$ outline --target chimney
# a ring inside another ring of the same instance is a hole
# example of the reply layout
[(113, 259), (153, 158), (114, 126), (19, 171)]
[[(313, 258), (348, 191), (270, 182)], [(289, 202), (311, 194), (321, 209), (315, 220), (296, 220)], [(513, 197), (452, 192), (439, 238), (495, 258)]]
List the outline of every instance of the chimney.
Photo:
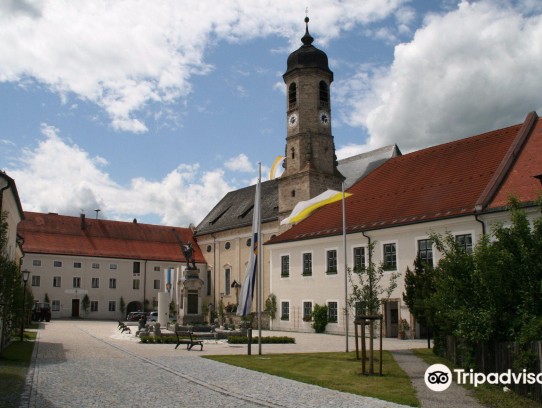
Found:
[(85, 230), (86, 225), (85, 224), (85, 214), (81, 213), (83, 214), (80, 214), (80, 224), (81, 230)]

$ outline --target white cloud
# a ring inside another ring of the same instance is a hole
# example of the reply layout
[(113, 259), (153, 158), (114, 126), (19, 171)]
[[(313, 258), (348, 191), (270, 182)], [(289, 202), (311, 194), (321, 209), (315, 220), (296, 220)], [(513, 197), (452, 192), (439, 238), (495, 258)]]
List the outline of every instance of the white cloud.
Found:
[(43, 139), (36, 148), (24, 150), (17, 170), (7, 170), (16, 181), (25, 211), (49, 212), (76, 215), (83, 209), (87, 214), (98, 208), (102, 210), (101, 216), (112, 219), (130, 219), (136, 216), (156, 215), (162, 224), (187, 226), (191, 223), (198, 223), (223, 196), (232, 189), (225, 179), (223, 170), (201, 171), (198, 164), (181, 164), (161, 180), (151, 181), (141, 177), (133, 179), (129, 186), (122, 186), (115, 182), (104, 169), (107, 164), (106, 160), (100, 156), (93, 157), (76, 145), (68, 143), (59, 136), (59, 130), (49, 125), (42, 125)]
[(237, 156), (229, 159), (225, 162), (224, 166), (229, 170), (242, 172), (251, 173), (255, 172), (255, 169), (249, 159), (245, 154), (242, 153)]
[(519, 7), (515, 9), (498, 2), (483, 1), (471, 4), (463, 0), (455, 10), (444, 14), (429, 15), (410, 43), (396, 45), (394, 63), (389, 67), (364, 66), (350, 79), (339, 83), (336, 94), (339, 99), (349, 104), (354, 113), (342, 111), (341, 118), (353, 126), (366, 126), (371, 137), (362, 148), (368, 150), (396, 143), (404, 152), (521, 122), (529, 111), (542, 109), (540, 70), (542, 63), (542, 16), (538, 14), (522, 15)]
[[(305, 7), (289, 0), (232, 0), (221, 2), (206, 0), (166, 0), (159, 2), (150, 2), (146, 0), (77, 2), (68, 0), (20, 1), (8, 0), (0, 3), (0, 81), (14, 82), (27, 87), (43, 84), (61, 97), (63, 102), (73, 104), (69, 99), (76, 98), (96, 104), (106, 112), (114, 129), (138, 133), (147, 131), (144, 110), (154, 103), (165, 105), (178, 103), (192, 92), (190, 78), (196, 74), (205, 74), (213, 68), (205, 62), (204, 54), (209, 45), (222, 41), (240, 42), (271, 34), (285, 37), (297, 47), (300, 22)], [(324, 44), (355, 25), (381, 20), (393, 14), (406, 0), (369, 0), (361, 3), (357, 0), (346, 0), (338, 3), (330, 0), (314, 0), (310, 6), (312, 23), (311, 28), (320, 33), (319, 41)]]

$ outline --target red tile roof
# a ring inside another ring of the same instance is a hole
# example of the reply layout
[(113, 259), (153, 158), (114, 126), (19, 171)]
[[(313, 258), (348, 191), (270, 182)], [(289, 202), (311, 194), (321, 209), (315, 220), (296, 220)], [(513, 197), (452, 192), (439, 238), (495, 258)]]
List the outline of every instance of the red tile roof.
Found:
[[(522, 128), (522, 124), (517, 125), (425, 149), (390, 159), (348, 190), (353, 195), (346, 199), (346, 222), (347, 232), (365, 231), (476, 213), (476, 205), (503, 162)], [(527, 116), (535, 119), (535, 128), (522, 152), (522, 158), (515, 163), (514, 169), (493, 201), (492, 205), (502, 204), (502, 197), (508, 191), (516, 191), (524, 200), (524, 192), (529, 197), (541, 192), (540, 183), (531, 177), (528, 182), (524, 179), (542, 171), (539, 158), (542, 145), (542, 122), (534, 113)], [(341, 201), (321, 208), (306, 219), (269, 242), (274, 243), (342, 234), (342, 220)]]
[(489, 205), (489, 208), (495, 208), (505, 206), (507, 203), (510, 195), (517, 197), (523, 202), (532, 202), (540, 198), (542, 191), (541, 180), (536, 177), (542, 175), (542, 120), (535, 121), (534, 127), (528, 136), (529, 136), (519, 152), (517, 157), (507, 174)]
[(81, 218), (77, 217), (30, 212), (25, 212), (25, 220), (20, 222), (18, 226), (18, 232), (24, 239), (23, 250), (28, 253), (34, 253), (113, 258), (164, 261), (184, 262), (184, 257), (172, 230), (174, 229), (183, 243), (192, 242), (194, 249), (194, 255), (197, 263), (206, 263), (201, 251), (194, 241), (192, 231), (187, 228), (177, 228), (131, 222), (124, 222), (85, 218), (85, 228), (81, 229)]

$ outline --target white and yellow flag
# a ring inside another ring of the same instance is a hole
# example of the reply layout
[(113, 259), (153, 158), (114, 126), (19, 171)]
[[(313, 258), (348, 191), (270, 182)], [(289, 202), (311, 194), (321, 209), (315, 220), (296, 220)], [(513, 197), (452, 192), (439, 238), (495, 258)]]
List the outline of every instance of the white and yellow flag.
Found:
[[(309, 200), (299, 202), (295, 206), (290, 216), (281, 221), (281, 225), (291, 224), (295, 224), (309, 216), (312, 212), (321, 207), (334, 202), (342, 200), (343, 193), (335, 190), (328, 190)], [(353, 195), (350, 193), (344, 193), (345, 198)]]

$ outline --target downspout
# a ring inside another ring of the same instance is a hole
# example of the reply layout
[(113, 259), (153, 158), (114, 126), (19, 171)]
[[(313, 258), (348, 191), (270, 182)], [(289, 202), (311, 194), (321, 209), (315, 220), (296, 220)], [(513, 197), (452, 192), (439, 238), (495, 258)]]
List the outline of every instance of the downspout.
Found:
[(146, 292), (146, 282), (147, 264), (147, 260), (144, 260), (144, 267), (143, 286), (143, 311), (146, 312), (145, 308)]
[(485, 236), (486, 234), (486, 226), (484, 222), (480, 219), (479, 218), (479, 214), (477, 211), (474, 216), (475, 216), (475, 220), (481, 224), (482, 226), (482, 236)]

